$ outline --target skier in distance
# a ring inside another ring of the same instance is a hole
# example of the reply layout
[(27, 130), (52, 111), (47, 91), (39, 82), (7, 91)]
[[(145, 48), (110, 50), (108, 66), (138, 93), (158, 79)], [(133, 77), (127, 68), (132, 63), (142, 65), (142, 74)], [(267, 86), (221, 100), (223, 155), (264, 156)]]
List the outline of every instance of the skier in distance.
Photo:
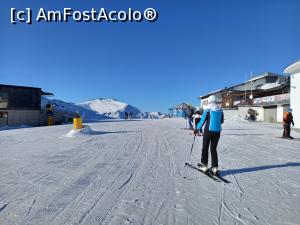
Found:
[(284, 129), (283, 134), (283, 138), (295, 139), (290, 135), (291, 129), (291, 123), (294, 127), (293, 115), (292, 114), (292, 109), (290, 108), (284, 113), (283, 120), (283, 125)]

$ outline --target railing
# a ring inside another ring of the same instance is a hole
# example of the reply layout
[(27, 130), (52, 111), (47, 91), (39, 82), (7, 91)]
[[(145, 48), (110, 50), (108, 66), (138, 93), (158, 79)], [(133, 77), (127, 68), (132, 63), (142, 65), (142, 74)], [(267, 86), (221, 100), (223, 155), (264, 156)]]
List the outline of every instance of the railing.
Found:
[(290, 93), (288, 93), (284, 94), (276, 95), (272, 96), (268, 96), (259, 98), (255, 98), (254, 97), (253, 102), (254, 106), (256, 104), (273, 103), (278, 103), (286, 101), (289, 101), (290, 99)]

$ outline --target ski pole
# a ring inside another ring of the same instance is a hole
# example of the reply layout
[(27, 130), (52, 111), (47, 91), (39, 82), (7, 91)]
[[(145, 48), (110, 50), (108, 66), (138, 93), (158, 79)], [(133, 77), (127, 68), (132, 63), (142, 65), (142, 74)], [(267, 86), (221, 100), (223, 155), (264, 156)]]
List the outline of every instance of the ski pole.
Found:
[[(189, 161), (191, 160), (191, 157), (194, 144), (196, 136), (195, 134), (193, 140), (193, 141), (190, 152)], [(184, 174), (183, 178), (187, 178), (186, 174), (185, 176)], [(186, 161), (185, 166), (186, 167), (188, 163)], [(185, 175), (186, 173), (186, 168), (185, 170)]]
[(187, 122), (188, 124), (187, 118), (186, 116), (186, 130), (188, 127)]
[[(189, 161), (191, 160), (191, 157), (194, 144), (196, 136), (195, 134), (193, 140), (193, 141), (190, 152)], [(188, 163), (185, 163), (185, 167), (187, 164)]]
[(194, 136), (193, 143), (192, 144), (190, 152), (190, 159), (191, 157), (193, 148), (196, 136), (195, 134)]

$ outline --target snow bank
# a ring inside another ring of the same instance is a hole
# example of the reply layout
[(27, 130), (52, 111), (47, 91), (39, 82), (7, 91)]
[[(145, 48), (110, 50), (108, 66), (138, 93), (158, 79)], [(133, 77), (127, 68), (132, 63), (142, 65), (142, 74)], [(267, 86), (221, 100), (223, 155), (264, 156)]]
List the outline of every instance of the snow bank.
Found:
[(73, 129), (69, 131), (66, 135), (63, 136), (68, 138), (82, 136), (91, 135), (95, 132), (87, 125), (84, 125), (82, 129)]

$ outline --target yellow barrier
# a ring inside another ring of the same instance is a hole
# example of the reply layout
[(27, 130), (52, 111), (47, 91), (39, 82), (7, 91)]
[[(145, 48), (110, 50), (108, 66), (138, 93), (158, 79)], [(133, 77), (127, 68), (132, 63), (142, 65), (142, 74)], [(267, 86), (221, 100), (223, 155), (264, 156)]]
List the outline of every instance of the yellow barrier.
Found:
[(73, 128), (76, 129), (82, 129), (83, 127), (82, 122), (82, 118), (73, 118)]
[(52, 126), (53, 124), (53, 117), (52, 116), (48, 116), (47, 120), (48, 124), (48, 126)]

